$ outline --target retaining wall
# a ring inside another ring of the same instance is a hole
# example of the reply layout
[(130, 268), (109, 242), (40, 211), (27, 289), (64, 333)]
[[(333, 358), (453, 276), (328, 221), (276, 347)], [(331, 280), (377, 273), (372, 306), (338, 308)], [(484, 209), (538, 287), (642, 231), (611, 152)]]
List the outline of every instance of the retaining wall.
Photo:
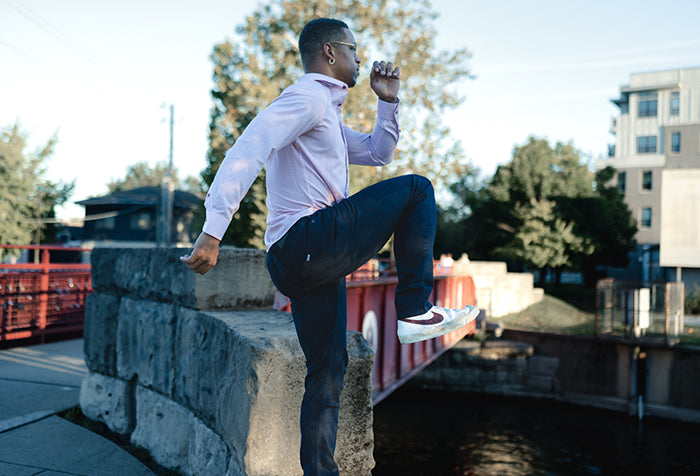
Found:
[[(190, 272), (178, 259), (186, 250), (170, 249), (97, 249), (92, 252), (93, 292), (87, 301), (84, 338), (86, 363), (90, 371), (81, 388), (80, 404), (84, 414), (121, 434), (130, 434), (132, 443), (148, 449), (159, 464), (189, 475), (300, 475), (299, 452), (299, 411), (304, 388), (305, 366), (290, 314), (271, 310), (275, 292), (265, 267), (265, 252), (258, 250), (221, 248), (218, 265), (203, 277)], [(373, 466), (372, 383), (373, 351), (359, 332), (348, 332), (349, 361), (341, 403), (336, 458), (343, 475), (368, 475)]]
[(700, 383), (697, 378), (700, 367), (700, 349), (678, 346), (670, 348), (650, 343), (521, 331), (505, 330), (503, 341), (487, 341), (482, 345), (476, 341), (461, 341), (408, 383), (425, 387), (466, 391), (479, 393), (551, 399), (588, 406), (618, 411), (639, 416), (654, 416), (700, 424)]
[(488, 261), (471, 261), (465, 256), (453, 263), (454, 272), (461, 275), (467, 275), (473, 278), (476, 290), (476, 305), (485, 312), (487, 318), (501, 317), (511, 313), (518, 312), (542, 300), (544, 296), (543, 288), (534, 288), (534, 276), (530, 273), (512, 273), (507, 271), (506, 262)]

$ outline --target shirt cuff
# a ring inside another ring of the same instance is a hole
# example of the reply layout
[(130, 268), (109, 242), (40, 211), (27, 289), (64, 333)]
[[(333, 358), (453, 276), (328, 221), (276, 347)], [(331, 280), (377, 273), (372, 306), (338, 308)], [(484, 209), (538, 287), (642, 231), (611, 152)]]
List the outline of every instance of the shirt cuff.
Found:
[(219, 240), (222, 239), (231, 221), (224, 217), (217, 215), (213, 215), (207, 217), (202, 230), (203, 232), (208, 234)]
[(377, 113), (379, 117), (386, 118), (393, 118), (398, 112), (400, 101), (397, 97), (397, 102), (393, 103), (388, 102), (378, 99), (378, 104)]

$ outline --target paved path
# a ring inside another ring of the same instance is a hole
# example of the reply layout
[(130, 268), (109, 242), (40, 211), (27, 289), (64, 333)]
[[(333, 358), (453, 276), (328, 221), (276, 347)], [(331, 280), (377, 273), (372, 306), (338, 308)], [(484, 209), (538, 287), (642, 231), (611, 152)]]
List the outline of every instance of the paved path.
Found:
[(154, 475), (149, 469), (139, 461), (110, 441), (84, 428), (54, 415), (59, 412), (78, 405), (80, 385), (87, 372), (84, 361), (82, 339), (78, 339), (28, 347), (16, 347), (0, 351), (0, 476), (20, 476), (39, 475), (43, 476), (76, 475), (93, 476)]

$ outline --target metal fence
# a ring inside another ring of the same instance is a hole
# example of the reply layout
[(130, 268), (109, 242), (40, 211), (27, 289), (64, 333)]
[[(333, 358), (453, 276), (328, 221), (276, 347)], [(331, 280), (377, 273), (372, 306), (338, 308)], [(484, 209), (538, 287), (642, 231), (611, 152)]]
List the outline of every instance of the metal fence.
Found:
[(605, 335), (620, 336), (632, 339), (663, 341), (667, 346), (678, 342), (683, 332), (684, 282), (645, 282), (616, 280), (608, 278), (597, 282), (595, 336)]
[(74, 248), (43, 246), (24, 246), (0, 245), (3, 249), (25, 249), (40, 253), (41, 259), (39, 264), (23, 263), (0, 263), (0, 342), (12, 340), (39, 337), (42, 341), (46, 335), (79, 332), (83, 330), (85, 300), (88, 294), (92, 291), (90, 265), (78, 263), (51, 263), (50, 251), (72, 252), (81, 253), (87, 251), (79, 248)]

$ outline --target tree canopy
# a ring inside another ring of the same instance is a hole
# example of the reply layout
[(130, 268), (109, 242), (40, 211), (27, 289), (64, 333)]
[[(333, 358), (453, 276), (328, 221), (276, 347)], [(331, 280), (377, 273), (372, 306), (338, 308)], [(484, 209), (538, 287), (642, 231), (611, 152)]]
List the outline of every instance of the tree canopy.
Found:
[[(107, 185), (109, 193), (118, 191), (131, 190), (139, 187), (152, 186), (160, 186), (168, 172), (168, 165), (164, 162), (155, 164), (152, 168), (146, 161), (140, 161), (127, 167), (126, 173), (124, 177), (119, 179), (112, 179)], [(177, 189), (181, 189), (195, 193), (200, 193), (202, 185), (200, 180), (191, 176), (186, 177), (183, 181), (179, 179), (177, 167), (172, 169), (172, 177), (174, 185)]]
[[(67, 200), (73, 188), (73, 183), (68, 184), (52, 182), (45, 178), (46, 164), (53, 153), (57, 138), (53, 137), (43, 146), (34, 151), (27, 151), (28, 134), (21, 130), (19, 123), (0, 129), (0, 181), (3, 185), (0, 189), (0, 243), (6, 244), (27, 245), (39, 238), (39, 242), (47, 242), (55, 231), (55, 226), (42, 226), (40, 219), (55, 218), (54, 207), (63, 203)], [(1, 258), (4, 250), (0, 250)]]
[[(337, 17), (348, 24), (358, 42), (365, 73), (348, 96), (343, 108), (346, 125), (361, 131), (371, 131), (376, 117), (376, 98), (369, 85), (368, 67), (375, 60), (394, 60), (401, 68), (401, 124), (402, 136), (393, 164), (385, 168), (351, 167), (351, 192), (388, 177), (409, 172), (422, 173), (439, 186), (471, 172), (459, 143), (450, 137), (450, 130), (441, 120), (444, 111), (460, 104), (464, 99), (455, 86), (469, 76), (467, 61), (470, 57), (468, 50), (438, 51), (434, 43), (436, 13), (425, 0), (324, 0), (268, 0), (236, 28), (236, 38), (216, 44), (212, 55), (214, 87), (209, 138), (208, 166), (201, 175), (210, 185), (226, 152), (256, 115), (304, 73), (297, 48), (298, 36), (306, 22), (318, 17)], [(241, 246), (262, 246), (265, 211), (264, 171), (241, 204), (224, 241)]]
[(530, 137), (527, 143), (514, 148), (512, 161), (499, 167), (490, 181), (479, 188), (471, 188), (467, 179), (454, 183), (453, 190), (461, 199), (459, 206), (469, 210), (467, 218), (458, 218), (454, 210), (442, 213), (438, 228), (438, 237), (448, 227), (456, 230), (465, 238), (460, 247), (446, 248), (439, 251), (458, 255), (465, 250), (474, 259), (504, 259), (525, 264), (536, 269), (551, 268), (558, 271), (569, 268), (582, 269), (589, 281), (594, 278), (596, 266), (626, 266), (628, 254), (633, 248), (636, 226), (621, 193), (615, 187), (607, 186), (613, 173), (607, 169), (594, 174), (580, 158), (580, 153), (570, 144), (558, 143), (552, 148), (547, 140)]

